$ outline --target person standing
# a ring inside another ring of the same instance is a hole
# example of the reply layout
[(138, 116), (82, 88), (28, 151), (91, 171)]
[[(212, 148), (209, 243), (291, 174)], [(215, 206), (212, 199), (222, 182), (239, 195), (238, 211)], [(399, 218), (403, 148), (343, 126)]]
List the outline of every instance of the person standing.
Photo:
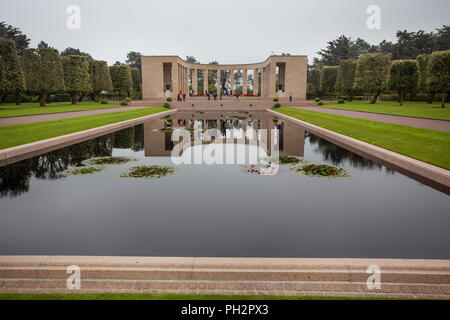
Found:
[(292, 102), (293, 96), (292, 98), (292, 93), (290, 93), (289, 100), (289, 102)]
[(182, 97), (183, 95), (183, 102), (187, 101), (186, 100), (186, 93), (183, 93)]
[(237, 102), (241, 101), (239, 99), (239, 95), (236, 91), (236, 102)]

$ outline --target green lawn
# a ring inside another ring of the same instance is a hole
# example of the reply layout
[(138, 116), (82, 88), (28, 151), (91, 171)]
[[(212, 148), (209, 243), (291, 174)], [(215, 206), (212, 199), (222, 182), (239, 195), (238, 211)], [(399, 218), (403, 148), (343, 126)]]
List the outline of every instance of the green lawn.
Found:
[(102, 114), (63, 119), (7, 126), (0, 127), (0, 149), (2, 149), (59, 136), (71, 133), (89, 129), (117, 122), (145, 116), (160, 112), (170, 110), (163, 107), (148, 108), (126, 111), (115, 112)]
[(42, 107), (34, 105), (16, 106), (0, 106), (0, 118), (33, 115), (46, 114), (66, 112), (77, 111), (81, 111), (112, 108), (123, 107), (119, 105), (108, 104), (104, 104), (92, 102), (80, 102), (79, 104), (73, 105), (69, 103), (59, 104), (52, 104)]
[(215, 295), (163, 294), (137, 293), (93, 293), (91, 294), (0, 294), (0, 300), (386, 300), (386, 298), (364, 298), (342, 297), (301, 296), (259, 296), (229, 295)]
[(442, 167), (446, 169), (450, 169), (450, 133), (439, 131), (412, 127), (368, 120), (348, 117), (298, 109), (289, 107), (282, 107), (274, 110), (287, 115), (363, 141), (397, 152), (410, 157)]
[(450, 106), (445, 108), (441, 108), (439, 103), (429, 104), (422, 102), (404, 102), (403, 106), (400, 106), (398, 102), (380, 102), (380, 101), (375, 104), (371, 104), (367, 101), (354, 101), (350, 102), (346, 102), (343, 104), (337, 104), (325, 105), (321, 107), (329, 108), (358, 111), (396, 115), (445, 120), (450, 120)]

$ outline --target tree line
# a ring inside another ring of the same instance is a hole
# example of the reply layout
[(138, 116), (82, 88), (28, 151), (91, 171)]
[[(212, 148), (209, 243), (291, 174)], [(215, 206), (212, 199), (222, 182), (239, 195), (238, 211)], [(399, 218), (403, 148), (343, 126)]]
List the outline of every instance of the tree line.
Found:
[(431, 104), (436, 94), (440, 93), (442, 106), (445, 107), (445, 97), (450, 95), (450, 27), (444, 26), (435, 33), (426, 33), (421, 30), (417, 32), (397, 31), (398, 42), (394, 43), (383, 41), (378, 46), (372, 46), (359, 37), (355, 42), (344, 35), (328, 43), (327, 48), (317, 52), (322, 58), (315, 58), (312, 65), (308, 65), (308, 94), (315, 96), (331, 96), (336, 93), (346, 96), (351, 101), (356, 94), (366, 94), (371, 96), (371, 103), (376, 103), (378, 97), (387, 90), (398, 94), (400, 105), (402, 105), (406, 94), (415, 94), (419, 92), (427, 95), (427, 101)]
[(101, 94), (115, 95), (120, 98), (135, 96), (140, 97), (142, 89), (141, 82), (141, 54), (133, 51), (128, 54), (127, 64), (117, 63), (109, 68), (106, 61), (94, 60), (92, 55), (70, 47), (60, 52), (43, 41), (39, 43), (37, 48), (28, 48), (30, 39), (18, 29), (0, 21), (0, 103), (7, 97), (13, 97), (18, 105), (27, 93), (39, 97), (40, 106), (45, 106), (51, 94), (63, 94), (70, 95), (71, 104), (77, 104), (80, 99), (88, 94), (94, 102), (99, 100)]

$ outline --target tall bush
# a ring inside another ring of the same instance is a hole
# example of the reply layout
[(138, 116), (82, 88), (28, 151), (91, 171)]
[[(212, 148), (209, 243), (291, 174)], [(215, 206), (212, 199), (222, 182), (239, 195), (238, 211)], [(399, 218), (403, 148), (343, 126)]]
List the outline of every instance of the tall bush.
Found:
[(133, 88), (132, 80), (131, 71), (130, 67), (125, 65), (115, 65), (110, 67), (110, 73), (114, 92), (119, 95), (120, 98), (124, 96), (130, 96)]
[(396, 91), (399, 95), (399, 99), (400, 105), (403, 105), (403, 99), (405, 94), (409, 93), (413, 93), (417, 91), (419, 83), (419, 68), (417, 60), (397, 60), (392, 62), (389, 70), (388, 85), (391, 90)]
[(352, 60), (341, 60), (337, 74), (336, 85), (335, 87), (336, 91), (348, 96), (348, 100), (351, 101), (353, 100), (354, 90), (354, 84), (356, 72), (356, 67), (357, 65), (356, 60)]
[(431, 89), (442, 93), (441, 105), (444, 109), (445, 105), (445, 94), (450, 92), (450, 49), (445, 51), (439, 51), (435, 52), (430, 55), (429, 67), (428, 71), (429, 71), (428, 85), (429, 85)]
[(320, 81), (320, 90), (322, 93), (331, 95), (334, 91), (337, 76), (338, 68), (340, 67), (334, 66), (324, 66), (322, 69)]
[(25, 92), (25, 81), (20, 59), (19, 59), (14, 41), (5, 39), (6, 38), (0, 38), (0, 103), (6, 95), (10, 94), (15, 96), (16, 103), (19, 104), (21, 95)]
[(70, 55), (68, 56), (64, 56), (61, 58), (63, 67), (66, 90), (72, 97), (72, 104), (78, 104), (78, 99), (81, 94), (90, 92), (92, 89), (91, 82), (89, 74), (89, 66), (86, 57), (82, 56), (74, 55)]
[(48, 94), (65, 90), (64, 77), (61, 61), (58, 51), (52, 48), (39, 48), (37, 49), (25, 49), (22, 58), (26, 87), (28, 91), (39, 96), (40, 106), (45, 106), (46, 98)]
[(375, 54), (362, 54), (357, 61), (354, 89), (360, 89), (366, 92), (372, 96), (371, 102), (372, 104), (376, 103), (378, 97), (386, 88), (388, 71), (389, 69), (391, 58), (390, 54), (373, 53)]

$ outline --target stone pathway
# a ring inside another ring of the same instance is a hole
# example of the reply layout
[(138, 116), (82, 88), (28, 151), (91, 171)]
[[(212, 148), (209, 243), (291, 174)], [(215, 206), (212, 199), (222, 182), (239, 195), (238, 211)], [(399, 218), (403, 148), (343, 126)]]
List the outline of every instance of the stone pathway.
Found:
[(370, 120), (390, 123), (422, 128), (450, 132), (450, 121), (445, 120), (429, 119), (418, 118), (402, 116), (390, 115), (356, 111), (344, 110), (320, 107), (295, 107), (299, 109), (314, 111), (325, 113), (345, 116), (353, 118), (358, 118)]
[[(91, 293), (95, 292), (126, 293), (152, 293), (262, 295), (368, 297), (422, 299), (450, 299), (450, 265), (449, 260), (391, 259), (354, 259), (236, 258), (123, 257), (43, 256), (0, 256), (0, 293)], [(70, 290), (67, 286), (67, 266), (80, 266), (80, 289)], [(380, 269), (379, 286), (370, 289), (367, 282), (372, 273), (367, 273), (367, 268), (374, 265)]]
[(101, 114), (108, 113), (124, 111), (128, 111), (132, 110), (146, 108), (141, 106), (129, 106), (127, 107), (121, 107), (104, 109), (92, 110), (79, 111), (58, 113), (49, 114), (45, 114), (25, 116), (14, 117), (4, 118), (0, 118), (0, 126), (5, 126), (19, 124), (38, 122), (51, 120), (55, 120), (69, 118), (91, 115)]

